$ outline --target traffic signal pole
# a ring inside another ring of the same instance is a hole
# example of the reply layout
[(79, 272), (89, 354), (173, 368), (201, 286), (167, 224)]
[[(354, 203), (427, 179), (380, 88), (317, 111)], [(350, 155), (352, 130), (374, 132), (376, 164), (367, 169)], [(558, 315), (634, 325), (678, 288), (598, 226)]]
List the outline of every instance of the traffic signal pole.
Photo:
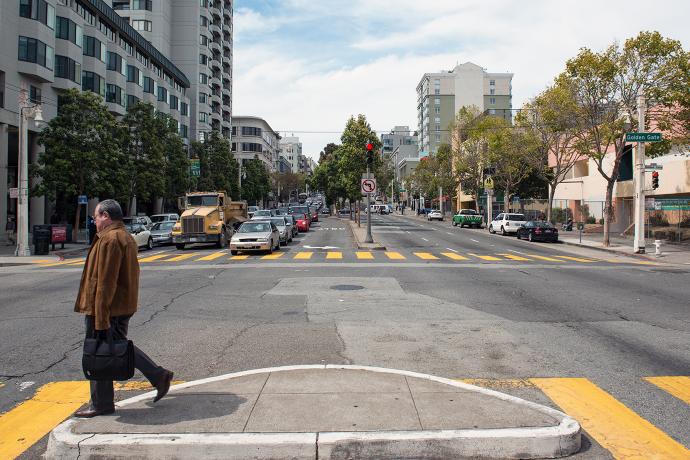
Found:
[[(645, 231), (644, 227), (645, 199), (645, 142), (638, 142), (635, 160), (635, 171), (636, 175), (634, 184), (635, 188), (635, 201), (634, 218), (635, 222), (634, 245), (634, 253), (645, 254)], [(645, 113), (646, 107), (644, 95), (639, 94), (637, 103), (638, 117), (638, 132), (645, 132)]]

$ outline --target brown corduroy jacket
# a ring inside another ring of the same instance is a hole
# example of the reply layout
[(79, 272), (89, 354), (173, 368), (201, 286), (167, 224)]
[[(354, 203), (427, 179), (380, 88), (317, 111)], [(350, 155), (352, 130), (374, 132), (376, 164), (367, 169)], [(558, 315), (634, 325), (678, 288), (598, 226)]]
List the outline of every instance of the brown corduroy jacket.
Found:
[(87, 256), (75, 305), (75, 311), (89, 315), (95, 316), (95, 330), (107, 330), (110, 326), (110, 317), (117, 316), (130, 315), (136, 312), (138, 303), (139, 266), (137, 257), (138, 251), (137, 244), (121, 222), (117, 222), (97, 234)]

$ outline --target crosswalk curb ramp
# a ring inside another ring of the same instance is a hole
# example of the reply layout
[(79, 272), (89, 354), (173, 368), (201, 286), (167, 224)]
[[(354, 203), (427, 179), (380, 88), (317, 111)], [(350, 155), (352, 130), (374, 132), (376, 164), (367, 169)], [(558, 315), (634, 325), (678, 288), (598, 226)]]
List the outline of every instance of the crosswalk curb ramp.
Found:
[(502, 393), (461, 382), (414, 372), (363, 366), (333, 365), (309, 365), (259, 369), (190, 382), (172, 387), (169, 396), (151, 408), (151, 392), (117, 403), (116, 415), (84, 420), (70, 419), (53, 429), (48, 442), (47, 459), (90, 458), (105, 454), (110, 458), (293, 458), (297, 459), (338, 458), (342, 452), (356, 453), (356, 458), (559, 458), (578, 452), (581, 445), (580, 425), (572, 418), (557, 410)]

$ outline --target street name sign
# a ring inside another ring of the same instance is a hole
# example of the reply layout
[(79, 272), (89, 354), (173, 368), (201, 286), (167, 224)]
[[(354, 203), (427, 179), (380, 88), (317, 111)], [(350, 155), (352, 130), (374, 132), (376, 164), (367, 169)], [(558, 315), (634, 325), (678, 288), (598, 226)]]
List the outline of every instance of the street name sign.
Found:
[(361, 182), (361, 192), (364, 194), (371, 193), (375, 193), (376, 191), (376, 179), (362, 179)]
[(200, 175), (200, 159), (191, 159), (190, 162), (190, 175), (194, 177), (199, 177)]
[(658, 142), (662, 141), (662, 133), (657, 133), (635, 132), (627, 132), (625, 138), (625, 142)]

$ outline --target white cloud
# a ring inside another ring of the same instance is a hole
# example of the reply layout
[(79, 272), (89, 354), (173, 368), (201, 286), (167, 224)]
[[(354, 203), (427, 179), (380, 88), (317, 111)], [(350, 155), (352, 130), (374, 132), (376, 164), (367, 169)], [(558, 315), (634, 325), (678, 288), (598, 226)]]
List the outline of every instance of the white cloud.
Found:
[[(659, 30), (664, 36), (681, 40), (686, 49), (690, 49), (690, 31), (685, 24), (690, 12), (690, 3), (684, 0), (669, 0), (653, 6), (641, 1), (562, 0), (558, 1), (473, 1), (439, 0), (430, 3), (413, 0), (356, 0), (352, 2), (289, 0), (272, 18), (239, 8), (234, 21), (239, 39), (248, 37), (248, 30), (273, 32), (268, 36), (236, 41), (235, 58), (234, 113), (264, 117), (275, 129), (292, 131), (302, 139), (305, 154), (316, 157), (327, 142), (339, 142), (340, 132), (349, 116), (364, 113), (375, 130), (388, 130), (397, 125), (407, 125), (416, 130), (416, 87), (423, 73), (453, 68), (457, 62), (471, 61), (495, 72), (513, 71), (513, 106), (518, 107), (545, 87), (564, 67), (565, 61), (584, 47), (600, 50), (616, 40), (621, 41), (643, 30)], [(316, 42), (302, 42), (291, 27), (290, 34), (281, 35), (281, 26), (322, 17), (319, 29), (324, 34), (322, 47), (316, 46), (317, 53), (336, 41), (343, 54), (314, 54)], [(353, 24), (353, 31), (342, 36), (330, 31), (342, 30), (343, 24)], [(298, 131), (337, 131), (333, 134), (298, 133)]]

